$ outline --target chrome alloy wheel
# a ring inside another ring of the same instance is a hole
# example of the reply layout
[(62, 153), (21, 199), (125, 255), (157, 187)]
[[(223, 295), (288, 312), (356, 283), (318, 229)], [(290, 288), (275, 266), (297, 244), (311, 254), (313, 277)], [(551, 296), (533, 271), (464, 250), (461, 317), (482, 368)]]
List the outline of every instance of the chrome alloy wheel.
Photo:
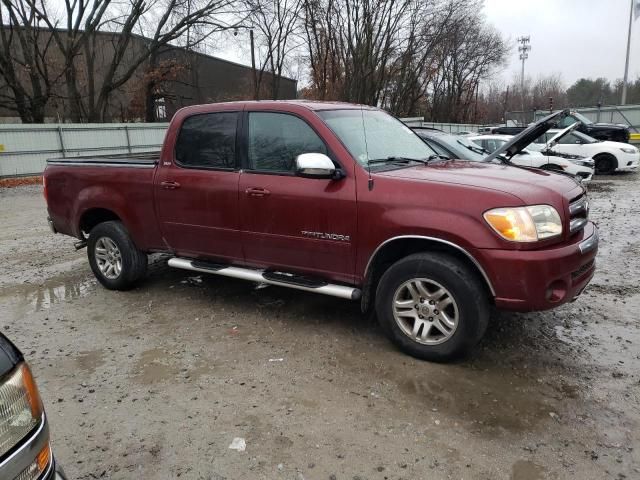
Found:
[(415, 278), (407, 281), (400, 285), (393, 296), (393, 313), (395, 321), (404, 334), (420, 344), (435, 345), (447, 341), (454, 333), (457, 327), (459, 319), (459, 313), (457, 305), (451, 293), (440, 284), (430, 279), (422, 278)]
[(101, 237), (96, 241), (94, 254), (97, 265), (104, 277), (110, 280), (115, 280), (120, 276), (122, 269), (122, 259), (120, 250), (115, 242), (111, 239), (107, 237)]

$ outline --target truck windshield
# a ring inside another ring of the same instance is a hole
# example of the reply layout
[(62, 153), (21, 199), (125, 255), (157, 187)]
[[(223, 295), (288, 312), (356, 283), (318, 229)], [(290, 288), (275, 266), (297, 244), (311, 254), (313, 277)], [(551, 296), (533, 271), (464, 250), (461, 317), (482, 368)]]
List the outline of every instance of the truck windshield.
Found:
[(333, 110), (317, 111), (318, 115), (322, 118), (343, 143), (352, 155), (361, 165), (366, 166), (371, 161), (378, 161), (386, 159), (425, 160), (437, 153), (427, 145), (410, 129), (394, 117), (380, 110), (368, 109), (345, 109), (343, 110)]

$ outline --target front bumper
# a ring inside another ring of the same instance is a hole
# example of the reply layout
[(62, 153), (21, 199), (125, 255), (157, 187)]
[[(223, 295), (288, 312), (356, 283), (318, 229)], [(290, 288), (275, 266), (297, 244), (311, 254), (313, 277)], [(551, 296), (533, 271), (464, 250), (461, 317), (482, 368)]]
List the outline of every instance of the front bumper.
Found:
[(535, 311), (551, 309), (577, 298), (591, 280), (595, 271), (595, 259), (598, 248), (598, 232), (595, 225), (589, 222), (581, 233), (576, 234), (571, 243), (554, 248), (528, 251), (522, 250), (480, 250), (481, 261), (492, 283), (495, 293), (495, 303), (497, 308), (515, 311)]
[(617, 171), (634, 171), (639, 168), (640, 164), (640, 153), (630, 154), (626, 153), (619, 156), (618, 159), (618, 166)]
[[(13, 479), (24, 473), (34, 462), (39, 453), (45, 448), (50, 448), (49, 441), (49, 428), (45, 413), (43, 414), (41, 422), (30, 435), (25, 438), (14, 451), (0, 462), (0, 480)], [(39, 475), (38, 480), (67, 480), (63, 470), (56, 462), (50, 449), (50, 459), (46, 469)]]
[(61, 466), (57, 463), (56, 463), (54, 459), (54, 463), (53, 468), (49, 475), (50, 476), (45, 476), (43, 480), (67, 480), (67, 477), (64, 471)]

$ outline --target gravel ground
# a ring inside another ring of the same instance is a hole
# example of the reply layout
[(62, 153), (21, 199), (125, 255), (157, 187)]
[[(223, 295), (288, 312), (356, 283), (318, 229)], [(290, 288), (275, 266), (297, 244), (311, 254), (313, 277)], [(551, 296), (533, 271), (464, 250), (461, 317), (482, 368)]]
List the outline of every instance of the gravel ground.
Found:
[[(635, 479), (640, 478), (640, 327), (640, 173), (599, 178), (591, 187), (592, 217), (602, 228), (597, 273), (591, 285), (577, 301), (551, 312), (522, 315), (495, 312), (486, 337), (471, 358), (451, 365), (428, 364), (403, 355), (388, 342), (377, 325), (361, 317), (356, 303), (274, 287), (258, 288), (251, 283), (169, 269), (162, 258), (154, 258), (147, 279), (133, 292), (110, 292), (96, 284), (83, 251), (75, 252), (72, 238), (49, 234), (43, 198), (38, 187), (0, 188), (0, 328), (23, 350), (37, 377), (50, 419), (54, 452), (72, 479), (112, 478), (117, 479), (440, 479)], [(244, 453), (228, 448), (236, 436), (247, 440)]]

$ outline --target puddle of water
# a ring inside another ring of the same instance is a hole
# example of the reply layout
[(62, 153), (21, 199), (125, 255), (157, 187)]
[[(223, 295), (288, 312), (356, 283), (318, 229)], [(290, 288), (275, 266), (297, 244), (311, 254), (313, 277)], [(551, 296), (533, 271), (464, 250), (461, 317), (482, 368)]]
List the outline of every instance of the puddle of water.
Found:
[[(557, 411), (552, 407), (553, 398), (541, 391), (541, 387), (534, 379), (517, 376), (510, 370), (502, 371), (496, 368), (485, 370), (471, 369), (461, 366), (438, 367), (421, 377), (402, 375), (395, 379), (398, 384), (398, 388), (407, 398), (410, 403), (420, 403), (430, 410), (444, 413), (458, 419), (472, 423), (471, 428), (484, 435), (493, 436), (505, 431), (518, 433), (529, 430), (541, 421), (550, 419), (550, 413)], [(393, 375), (386, 377), (392, 379)]]
[(88, 277), (83, 271), (82, 275), (73, 275), (52, 277), (41, 284), (24, 284), (1, 289), (0, 297), (17, 297), (22, 305), (29, 308), (33, 312), (48, 309), (53, 305), (85, 296), (91, 291), (96, 284), (96, 280), (92, 277)]
[(544, 480), (544, 468), (530, 461), (524, 460), (519, 460), (515, 462), (512, 469), (511, 480)]
[(94, 373), (96, 369), (105, 364), (104, 355), (104, 350), (94, 350), (92, 351), (88, 351), (80, 352), (78, 356), (75, 359), (77, 366), (81, 369), (90, 373)]
[(169, 363), (170, 354), (160, 347), (142, 352), (141, 358), (136, 363), (134, 367), (134, 378), (136, 382), (147, 385), (168, 380), (176, 376), (180, 370), (176, 365)]

